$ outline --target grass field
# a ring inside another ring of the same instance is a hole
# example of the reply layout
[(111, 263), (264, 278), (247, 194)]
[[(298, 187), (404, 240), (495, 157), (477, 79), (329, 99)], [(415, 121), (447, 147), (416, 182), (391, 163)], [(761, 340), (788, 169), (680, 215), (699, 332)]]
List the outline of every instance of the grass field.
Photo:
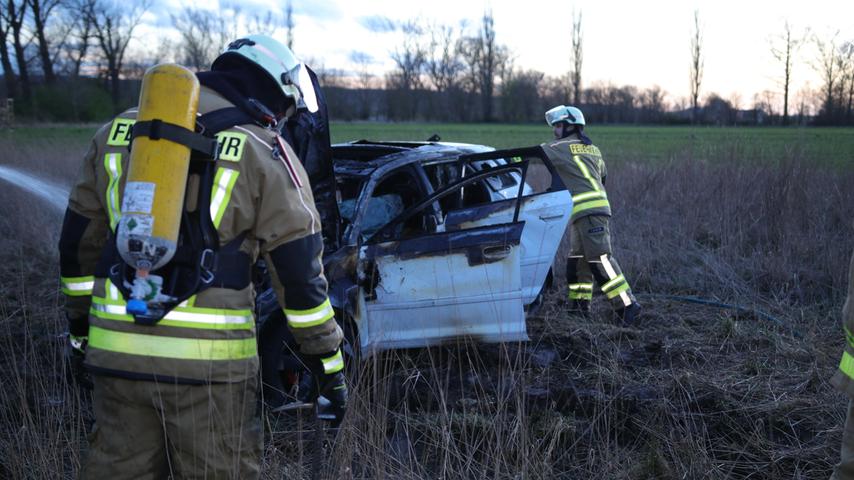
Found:
[[(713, 162), (735, 157), (749, 159), (754, 163), (776, 163), (802, 159), (822, 165), (831, 165), (845, 168), (854, 166), (854, 128), (707, 127), (619, 126), (590, 126), (586, 131), (610, 161), (659, 162), (673, 160), (707, 160)], [(425, 140), (437, 133), (444, 141), (483, 144), (501, 148), (531, 146), (551, 139), (551, 130), (545, 125), (395, 123), (354, 123), (336, 122), (331, 125), (332, 143), (362, 139), (377, 140)], [(67, 143), (71, 152), (84, 150), (87, 142), (98, 126), (51, 125), (47, 126), (22, 126), (12, 131), (0, 129), (0, 140), (20, 142), (27, 144), (41, 144), (45, 141)]]
[[(434, 348), (388, 353), (365, 362), (353, 387), (351, 408), (337, 442), (327, 449), (326, 478), (349, 479), (493, 478), (498, 479), (827, 479), (837, 458), (847, 399), (829, 385), (845, 340), (838, 319), (846, 292), (848, 260), (854, 248), (854, 167), (854, 129), (595, 127), (589, 133), (610, 159), (608, 189), (615, 215), (612, 222), (614, 252), (645, 309), (638, 328), (614, 325), (604, 301), (597, 300), (591, 319), (566, 314), (563, 287), (549, 293), (541, 310), (528, 319), (530, 343), (490, 345), (465, 342)], [(65, 380), (60, 333), (64, 330), (55, 246), (62, 213), (4, 183), (0, 185), (0, 385), (0, 478), (72, 478), (79, 469), (86, 428), (91, 419), (89, 399)], [(69, 185), (94, 126), (43, 126), (0, 132), (0, 164), (22, 168)], [(477, 142), (503, 147), (535, 144), (548, 138), (547, 126), (384, 124), (333, 124), (334, 142), (362, 138), (396, 140), (425, 139), (436, 132), (447, 141)], [(311, 478), (312, 439), (305, 421), (265, 414), (264, 478)], [(743, 311), (678, 302), (669, 297), (689, 295), (748, 308)], [(554, 268), (562, 287), (562, 260)], [(771, 314), (782, 326), (756, 312)]]

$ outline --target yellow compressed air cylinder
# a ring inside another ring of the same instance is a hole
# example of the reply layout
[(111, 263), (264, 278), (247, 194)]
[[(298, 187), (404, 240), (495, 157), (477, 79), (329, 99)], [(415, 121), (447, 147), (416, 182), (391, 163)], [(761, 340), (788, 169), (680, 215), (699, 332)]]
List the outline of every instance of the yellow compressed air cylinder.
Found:
[[(122, 199), (122, 212), (117, 231), (117, 246), (120, 254), (129, 265), (137, 270), (137, 277), (145, 278), (149, 272), (165, 265), (175, 253), (181, 220), (191, 152), (189, 147), (164, 138), (155, 139), (141, 135), (133, 140), (130, 157), (128, 175)], [(184, 67), (173, 64), (160, 64), (148, 69), (143, 78), (137, 122), (158, 120), (164, 124), (171, 124), (194, 130), (198, 106), (200, 84), (194, 73)]]

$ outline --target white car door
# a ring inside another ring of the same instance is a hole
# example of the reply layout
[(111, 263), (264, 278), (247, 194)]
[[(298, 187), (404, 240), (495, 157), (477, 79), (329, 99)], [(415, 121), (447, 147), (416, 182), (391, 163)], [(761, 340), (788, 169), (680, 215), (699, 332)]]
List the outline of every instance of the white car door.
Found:
[[(466, 183), (478, 179), (466, 179), (431, 196), (403, 213), (376, 233), (359, 251), (358, 272), (360, 291), (354, 320), (358, 328), (362, 352), (369, 353), (387, 349), (422, 347), (437, 344), (457, 338), (473, 338), (484, 342), (518, 341), (528, 340), (523, 309), (520, 270), (520, 242), (524, 225), (510, 217), (507, 222), (491, 222), (444, 231), (440, 224), (434, 232), (407, 237), (398, 226), (416, 216), (439, 199), (460, 192)], [(487, 173), (477, 177), (482, 178), (492, 175)]]
[[(496, 160), (496, 164), (519, 163), (528, 165), (521, 174), (524, 183), (521, 187), (522, 195), (518, 219), (525, 223), (521, 241), (521, 279), (524, 305), (528, 305), (536, 299), (545, 283), (570, 219), (573, 205), (571, 195), (540, 146), (522, 149), (502, 150), (471, 155), (461, 157), (461, 161), (469, 165), (473, 162), (483, 165), (487, 160)], [(448, 231), (463, 225), (467, 227), (509, 221), (514, 217), (515, 199), (492, 201), (488, 206), (477, 205), (449, 212), (445, 220), (445, 227)], [(507, 181), (519, 181), (519, 175), (503, 175), (501, 189), (497, 190), (497, 181), (485, 182), (482, 188), (489, 189), (488, 194), (495, 198), (506, 198), (509, 192), (518, 192), (521, 185), (508, 186)], [(488, 215), (472, 220), (472, 212), (488, 207), (493, 211)], [(469, 168), (462, 173), (479, 170)]]

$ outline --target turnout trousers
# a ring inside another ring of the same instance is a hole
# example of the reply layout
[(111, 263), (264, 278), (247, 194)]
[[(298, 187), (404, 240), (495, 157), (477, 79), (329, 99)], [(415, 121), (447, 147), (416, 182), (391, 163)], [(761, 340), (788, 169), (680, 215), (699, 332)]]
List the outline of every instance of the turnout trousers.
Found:
[(195, 385), (141, 381), (95, 375), (93, 405), (95, 424), (89, 436), (89, 449), (84, 462), (81, 479), (159, 479), (170, 478), (243, 479), (259, 478), (263, 441), (260, 418), (256, 413), (257, 379), (253, 377), (244, 382)]
[(854, 480), (854, 400), (849, 400), (849, 404), (842, 439), (840, 452), (841, 456), (840, 461), (835, 467), (830, 480)]
[(569, 300), (577, 304), (592, 301), (594, 281), (609, 300), (615, 310), (624, 309), (636, 301), (618, 263), (612, 256), (609, 227), (609, 217), (602, 215), (589, 215), (575, 220), (570, 227), (570, 253), (567, 259), (566, 270)]

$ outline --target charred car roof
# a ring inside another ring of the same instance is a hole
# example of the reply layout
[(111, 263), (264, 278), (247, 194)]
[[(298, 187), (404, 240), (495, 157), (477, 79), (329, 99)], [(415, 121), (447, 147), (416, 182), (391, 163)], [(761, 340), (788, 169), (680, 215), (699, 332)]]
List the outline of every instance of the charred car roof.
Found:
[(356, 141), (333, 145), (334, 157), (334, 170), (336, 175), (357, 176), (361, 177), (368, 176), (387, 170), (395, 169), (407, 164), (416, 163), (426, 164), (458, 157), (462, 155), (492, 151), (494, 148), (481, 145), (446, 142), (412, 142), (390, 141), (372, 141), (363, 139)]

